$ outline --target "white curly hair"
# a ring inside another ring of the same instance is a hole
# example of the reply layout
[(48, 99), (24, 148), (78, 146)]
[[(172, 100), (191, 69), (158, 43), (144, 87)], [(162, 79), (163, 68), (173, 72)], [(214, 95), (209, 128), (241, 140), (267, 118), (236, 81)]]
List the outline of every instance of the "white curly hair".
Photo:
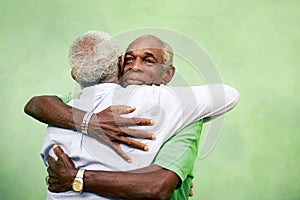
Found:
[(80, 84), (82, 88), (90, 86), (101, 83), (106, 80), (110, 79), (114, 77), (118, 77), (119, 74), (118, 59), (121, 54), (119, 45), (113, 37), (106, 33), (98, 31), (88, 31), (78, 37), (73, 43), (70, 48), (69, 53), (69, 61), (73, 71), (76, 81)]

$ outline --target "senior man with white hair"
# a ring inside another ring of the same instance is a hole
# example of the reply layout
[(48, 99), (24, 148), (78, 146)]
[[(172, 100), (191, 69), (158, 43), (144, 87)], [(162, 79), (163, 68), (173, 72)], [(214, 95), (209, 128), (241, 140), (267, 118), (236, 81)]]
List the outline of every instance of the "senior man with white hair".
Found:
[[(95, 86), (84, 88), (80, 99), (73, 100), (70, 104), (80, 109), (90, 111), (85, 115), (84, 120), (90, 116), (94, 112), (100, 111), (110, 105), (117, 105), (130, 103), (137, 107), (137, 111), (128, 116), (138, 116), (145, 115), (157, 122), (152, 127), (140, 127), (146, 131), (155, 133), (156, 137), (156, 141), (144, 141), (148, 146), (150, 150), (146, 152), (142, 152), (122, 145), (122, 149), (132, 158), (132, 163), (124, 162), (113, 150), (103, 143), (99, 143), (88, 135), (80, 134), (70, 130), (65, 130), (65, 134), (59, 133), (57, 128), (51, 127), (51, 137), (56, 138), (55, 143), (59, 143), (72, 159), (77, 167), (87, 169), (108, 170), (119, 171), (130, 170), (147, 166), (151, 164), (162, 143), (185, 126), (190, 123), (205, 117), (212, 117), (217, 116), (234, 107), (237, 102), (239, 95), (233, 88), (225, 85), (217, 85), (201, 86), (189, 88), (184, 88), (160, 86), (129, 86), (125, 88), (113, 83), (106, 83), (115, 80), (116, 76), (112, 76), (103, 72), (96, 83), (102, 83)], [(125, 75), (121, 82), (125, 85), (136, 83), (150, 83), (148, 81), (153, 84), (168, 83), (172, 77), (175, 69), (171, 66), (157, 67), (163, 65), (162, 45), (154, 39), (150, 37), (139, 38), (130, 45), (125, 56), (125, 66), (127, 65), (130, 70), (143, 70), (147, 72), (144, 77), (134, 81), (135, 72), (129, 73)], [(68, 197), (72, 199), (81, 197), (98, 198), (93, 194), (85, 192), (80, 195), (73, 192), (68, 192), (57, 195), (51, 194), (51, 195), (64, 198)], [(211, 100), (210, 92), (219, 92), (221, 87), (225, 94), (224, 99)], [(54, 142), (50, 144), (46, 144), (44, 155), (46, 156)], [(84, 72), (78, 69), (73, 71), (73, 75), (78, 80), (78, 72)], [(134, 63), (138, 61), (144, 64), (138, 66)], [(98, 48), (97, 42), (92, 47)], [(82, 132), (87, 131), (84, 125)], [(80, 41), (80, 45), (87, 43)], [(77, 139), (70, 139), (71, 135)], [(51, 157), (50, 162), (55, 162)], [(82, 63), (88, 60), (84, 58)], [(75, 153), (71, 150), (77, 150)], [(85, 170), (79, 170), (80, 173)], [(81, 52), (77, 55), (82, 55)]]

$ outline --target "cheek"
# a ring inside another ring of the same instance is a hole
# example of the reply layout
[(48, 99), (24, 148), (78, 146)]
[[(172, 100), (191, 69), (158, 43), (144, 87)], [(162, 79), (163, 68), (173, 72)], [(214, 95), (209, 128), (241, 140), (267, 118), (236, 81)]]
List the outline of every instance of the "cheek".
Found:
[(121, 77), (124, 73), (124, 67), (119, 65), (119, 75), (121, 75)]
[(149, 71), (149, 75), (152, 79), (153, 80), (158, 83), (161, 81), (162, 73), (162, 71), (157, 69), (156, 70), (152, 70), (150, 73)]
[(130, 68), (129, 66), (124, 66), (123, 69), (123, 74), (127, 72)]

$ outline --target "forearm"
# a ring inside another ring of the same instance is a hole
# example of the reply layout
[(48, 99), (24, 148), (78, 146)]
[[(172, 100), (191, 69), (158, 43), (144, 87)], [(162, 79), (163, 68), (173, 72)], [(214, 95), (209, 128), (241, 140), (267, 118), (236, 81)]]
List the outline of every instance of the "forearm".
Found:
[[(155, 166), (150, 166), (148, 170), (149, 172), (140, 173), (120, 172), (96, 171), (85, 170), (83, 179), (84, 183), (84, 191), (98, 194), (100, 195), (123, 199), (169, 199), (174, 189), (178, 182), (178, 177), (174, 172)], [(71, 159), (63, 151), (60, 146), (54, 144), (53, 150), (57, 158), (57, 160), (50, 156), (48, 156), (48, 161), (49, 165), (47, 169), (49, 176), (48, 184), (49, 183), (48, 190), (52, 192), (63, 192), (72, 190), (72, 183), (78, 171), (75, 167)]]
[(209, 84), (208, 87), (210, 92), (211, 98), (212, 107), (208, 114), (205, 115), (205, 121), (207, 121), (215, 118), (229, 111), (234, 108), (237, 104), (239, 100), (240, 96), (238, 91), (234, 88), (231, 86), (223, 84)]
[(155, 164), (153, 164), (151, 165), (146, 167), (133, 170), (128, 171), (126, 172), (135, 173), (143, 173), (156, 171), (161, 169), (163, 168)]
[(152, 172), (140, 173), (116, 172), (90, 171), (86, 171), (84, 177), (85, 188), (83, 189), (87, 192), (91, 192), (107, 196), (124, 199), (169, 199), (172, 193), (178, 182), (178, 178), (176, 174), (168, 170), (160, 169)]
[(80, 123), (85, 113), (86, 112), (71, 107), (65, 104), (56, 96), (36, 96), (31, 99), (26, 105), (24, 109), (25, 113), (38, 120), (44, 123), (53, 125), (59, 127), (80, 130)]
[(234, 108), (237, 104), (240, 96), (237, 90), (231, 86), (224, 84), (209, 84), (201, 86), (194, 86), (192, 87), (194, 98), (188, 99), (183, 97), (182, 102), (183, 106), (187, 108), (184, 116), (192, 116), (187, 119), (193, 121), (203, 119), (205, 119), (205, 122), (224, 114)]

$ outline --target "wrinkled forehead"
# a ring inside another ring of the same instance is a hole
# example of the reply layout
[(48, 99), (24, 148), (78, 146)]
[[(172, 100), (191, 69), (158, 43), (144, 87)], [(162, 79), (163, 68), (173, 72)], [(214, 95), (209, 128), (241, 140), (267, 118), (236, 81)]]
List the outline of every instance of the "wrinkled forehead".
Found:
[(141, 51), (149, 49), (149, 50), (161, 52), (163, 51), (163, 46), (153, 39), (151, 38), (141, 38), (134, 40), (128, 47), (125, 52), (134, 51)]

